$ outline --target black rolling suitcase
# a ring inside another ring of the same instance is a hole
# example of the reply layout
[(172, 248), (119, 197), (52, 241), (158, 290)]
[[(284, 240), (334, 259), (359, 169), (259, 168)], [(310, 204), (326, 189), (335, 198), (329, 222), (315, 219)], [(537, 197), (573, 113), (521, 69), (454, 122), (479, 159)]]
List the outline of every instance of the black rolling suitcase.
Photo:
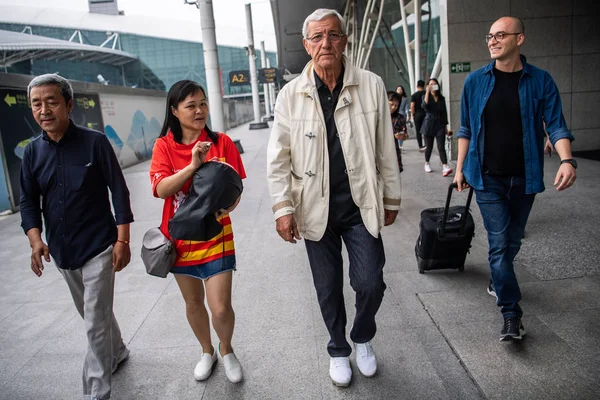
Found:
[(474, 222), (469, 210), (473, 194), (473, 188), (469, 190), (466, 206), (450, 206), (452, 192), (458, 186), (454, 183), (449, 186), (445, 207), (441, 208), (431, 208), (421, 211), (420, 233), (415, 247), (415, 251), (419, 272), (423, 274), (425, 270), (440, 269), (457, 269), (463, 272), (466, 256), (469, 251), (474, 233)]

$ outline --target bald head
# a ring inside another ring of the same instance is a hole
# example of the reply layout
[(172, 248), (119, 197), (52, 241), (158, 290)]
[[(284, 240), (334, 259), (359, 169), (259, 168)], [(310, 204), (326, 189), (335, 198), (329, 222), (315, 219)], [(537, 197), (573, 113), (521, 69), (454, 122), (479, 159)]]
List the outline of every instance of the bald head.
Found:
[(506, 16), (496, 20), (491, 27), (488, 35), (486, 35), (486, 39), (491, 58), (496, 60), (496, 68), (504, 71), (504, 67), (509, 72), (516, 68), (521, 68), (520, 55), (520, 47), (524, 42), (525, 37), (524, 32), (524, 27), (523, 23), (520, 19), (515, 17)]
[(499, 18), (492, 26), (493, 27), (498, 24), (511, 29), (506, 32), (514, 32), (525, 33), (525, 29), (523, 21), (516, 17), (507, 16)]

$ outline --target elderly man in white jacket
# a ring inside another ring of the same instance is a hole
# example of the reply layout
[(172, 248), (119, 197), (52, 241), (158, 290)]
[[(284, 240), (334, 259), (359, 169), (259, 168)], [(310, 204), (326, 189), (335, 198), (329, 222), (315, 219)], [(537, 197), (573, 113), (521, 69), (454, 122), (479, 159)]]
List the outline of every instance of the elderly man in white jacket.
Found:
[(346, 339), (346, 316), (343, 293), (343, 266), (341, 250), (343, 240), (348, 251), (350, 283), (356, 294), (356, 315), (349, 335), (355, 346), (357, 366), (362, 374), (369, 377), (376, 373), (377, 365), (371, 342), (376, 332), (375, 316), (381, 304), (386, 286), (383, 280), (385, 257), (380, 231), (382, 227), (393, 223), (400, 207), (401, 186), (387, 97), (382, 79), (373, 73), (353, 67), (343, 54), (347, 41), (344, 19), (334, 10), (318, 9), (306, 18), (303, 27), (303, 45), (312, 59), (306, 66), (301, 75), (286, 85), (279, 94), (275, 108), (275, 117), (267, 152), (268, 179), (277, 231), (284, 240), (292, 243), (304, 236), (318, 300), (330, 337), (327, 349), (330, 356), (330, 375), (334, 384), (347, 387), (352, 375), (349, 359), (352, 349)]

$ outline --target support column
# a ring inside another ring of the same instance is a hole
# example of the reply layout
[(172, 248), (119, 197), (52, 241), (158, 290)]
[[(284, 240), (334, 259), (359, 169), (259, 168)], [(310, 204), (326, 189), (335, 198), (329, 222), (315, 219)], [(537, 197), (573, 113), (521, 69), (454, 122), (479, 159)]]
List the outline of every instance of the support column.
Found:
[(250, 124), (249, 129), (253, 130), (256, 129), (263, 129), (268, 128), (268, 124), (265, 122), (261, 122), (260, 115), (260, 100), (258, 90), (258, 85), (255, 50), (254, 46), (252, 17), (251, 4), (249, 3), (245, 5), (248, 42), (248, 47), (249, 67), (251, 83), (254, 114), (254, 122)]
[[(269, 91), (270, 93), (270, 87), (268, 83), (264, 83), (263, 86), (263, 90), (265, 109), (266, 113), (265, 120), (268, 121), (272, 120), (271, 111), (270, 96)], [(267, 68), (266, 60), (266, 56), (265, 45), (264, 41), (261, 41), (261, 68)]]
[[(272, 111), (273, 113), (272, 117), (274, 120), (274, 109), (276, 98), (275, 91), (276, 91), (275, 87), (275, 83), (271, 83), (269, 84), (270, 90), (269, 89), (270, 101), (270, 106), (272, 107)], [(270, 59), (267, 58), (266, 63), (268, 68), (272, 67), (271, 66)]]
[(409, 73), (410, 87), (410, 93), (414, 93), (416, 90), (414, 71), (414, 66), (412, 58), (412, 54), (410, 46), (409, 34), (405, 4), (405, 0), (399, 0), (400, 7), (401, 11), (403, 30), (406, 54), (407, 64), (407, 68)]
[[(441, 71), (442, 61), (442, 47), (440, 46), (438, 50), (434, 65), (430, 76), (431, 78), (435, 78), (437, 79)], [(438, 79), (439, 82), (442, 79)]]
[(203, 49), (208, 96), (210, 111), (211, 129), (217, 132), (225, 132), (226, 128), (224, 116), (222, 92), (216, 39), (214, 15), (213, 11), (212, 0), (199, 0), (196, 4), (200, 11)]
[[(450, 44), (448, 38), (448, 10), (447, 1), (440, 1), (440, 16), (441, 42), (439, 51), (441, 54), (441, 70), (438, 75), (438, 79), (445, 88), (445, 92), (448, 94), (452, 92), (450, 76), (450, 67), (449, 62), (450, 58), (449, 54), (450, 50)], [(460, 126), (460, 115), (453, 115), (450, 103), (451, 96), (446, 96), (446, 105), (448, 112), (448, 121), (450, 128), (456, 132)], [(456, 135), (452, 135), (452, 146), (450, 158), (453, 160), (457, 160), (457, 140)]]
[(421, 24), (422, 20), (421, 11), (421, 0), (414, 0), (415, 28), (415, 36), (414, 40), (415, 46), (415, 62), (414, 66), (415, 70), (415, 75), (414, 79), (416, 83), (421, 77), (421, 68), (420, 64), (421, 56)]

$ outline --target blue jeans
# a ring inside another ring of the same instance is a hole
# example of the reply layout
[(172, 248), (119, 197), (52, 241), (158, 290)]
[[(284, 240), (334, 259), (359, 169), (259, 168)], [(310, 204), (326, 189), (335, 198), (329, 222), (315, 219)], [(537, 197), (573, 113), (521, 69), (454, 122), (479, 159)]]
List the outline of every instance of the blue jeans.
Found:
[(351, 340), (356, 343), (364, 343), (369, 341), (375, 336), (376, 330), (375, 316), (382, 302), (386, 286), (383, 279), (383, 267), (385, 263), (385, 256), (381, 235), (376, 239), (367, 230), (363, 224), (343, 227), (330, 223), (321, 241), (304, 240), (306, 247), (318, 300), (324, 321), (330, 335), (330, 340), (327, 347), (330, 357), (348, 357), (352, 350), (346, 339), (346, 324), (347, 320), (343, 292), (343, 275), (342, 238), (348, 251), (350, 284), (356, 294), (356, 313), (350, 335)]
[(525, 194), (525, 177), (500, 177), (483, 174), (483, 190), (475, 190), (477, 200), (488, 236), (489, 248), (489, 261), (492, 281), (497, 295), (497, 305), (501, 307), (501, 311), (504, 317), (522, 315), (522, 311), (518, 304), (521, 298), (521, 293), (514, 270), (513, 262), (520, 248), (526, 224), (535, 198), (535, 194)]

